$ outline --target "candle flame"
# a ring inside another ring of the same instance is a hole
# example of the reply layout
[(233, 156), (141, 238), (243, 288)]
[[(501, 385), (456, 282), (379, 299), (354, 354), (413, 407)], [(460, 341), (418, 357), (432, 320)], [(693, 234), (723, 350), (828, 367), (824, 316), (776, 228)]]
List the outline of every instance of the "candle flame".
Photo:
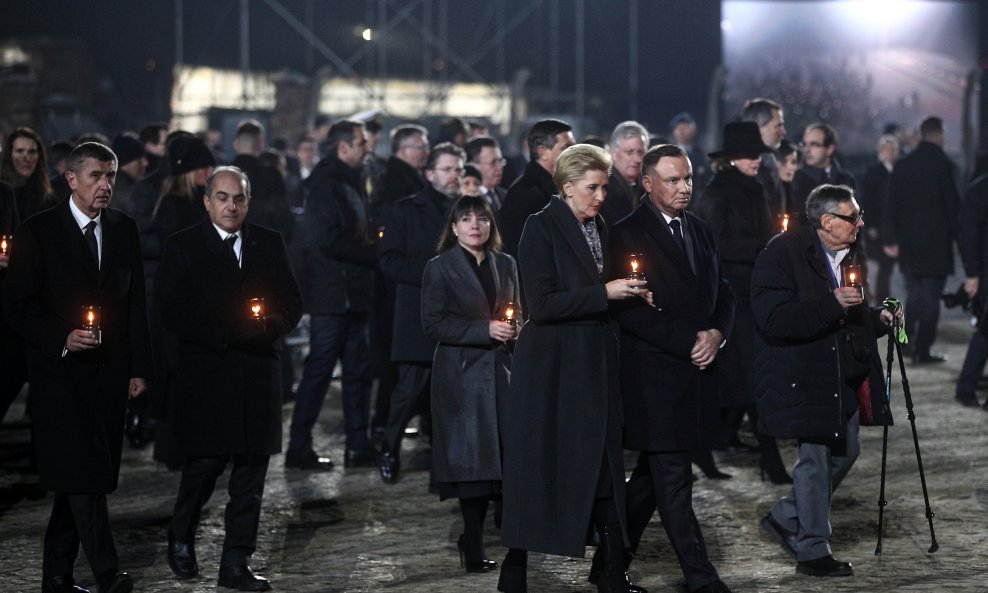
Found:
[(0, 238), (0, 255), (6, 255), (8, 244), (6, 235), (3, 235), (1, 240)]
[(510, 307), (506, 309), (505, 314), (507, 320), (512, 320), (513, 318), (514, 313), (514, 309)]
[(94, 312), (90, 309), (87, 313), (87, 321), (90, 326), (94, 324), (94, 320), (95, 316)]
[(383, 238), (384, 236), (384, 231), (382, 230), (378, 232), (378, 238)]
[(261, 308), (259, 304), (254, 304), (251, 309), (253, 313), (256, 316), (260, 314)]
[(637, 273), (638, 269), (638, 262), (635, 260), (631, 260), (631, 265), (632, 271), (633, 273)]
[(789, 221), (789, 217), (787, 214), (783, 216), (782, 225), (782, 229), (783, 233), (788, 231)]

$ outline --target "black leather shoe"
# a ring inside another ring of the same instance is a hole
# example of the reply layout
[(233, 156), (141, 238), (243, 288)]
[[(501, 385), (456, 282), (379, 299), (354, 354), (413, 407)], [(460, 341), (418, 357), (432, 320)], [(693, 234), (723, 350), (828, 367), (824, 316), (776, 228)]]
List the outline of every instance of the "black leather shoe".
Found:
[(50, 577), (43, 583), (42, 589), (44, 593), (90, 593), (89, 590), (75, 585), (74, 578), (70, 575)]
[(913, 364), (932, 364), (943, 363), (947, 361), (947, 357), (946, 354), (935, 352), (928, 352), (924, 353), (918, 353), (913, 356)]
[(719, 579), (717, 580), (694, 590), (690, 593), (732, 593), (728, 586)]
[(267, 591), (272, 589), (268, 580), (255, 574), (249, 565), (243, 564), (244, 565), (221, 566), (218, 579), (218, 585), (223, 587), (236, 589), (242, 591)]
[(380, 456), (379, 463), (379, 469), (382, 480), (388, 484), (394, 484), (398, 481), (400, 473), (400, 460), (398, 456), (394, 455), (389, 452), (385, 452)]
[(168, 530), (168, 542), (167, 557), (168, 563), (173, 573), (180, 579), (190, 579), (198, 576), (198, 566), (193, 543), (184, 543), (175, 541), (170, 528)]
[(378, 458), (378, 454), (373, 448), (369, 447), (365, 449), (349, 449), (345, 450), (344, 465), (345, 468), (367, 467), (375, 465)]
[(109, 576), (99, 578), (99, 593), (130, 593), (133, 589), (133, 584), (129, 575), (125, 572), (117, 572)]
[[(587, 579), (590, 584), (598, 584), (603, 568), (603, 555), (598, 547), (592, 558), (591, 567)], [(631, 580), (627, 572), (624, 572), (624, 579), (627, 593), (647, 593), (647, 589), (634, 584)], [(633, 557), (627, 551), (625, 554), (625, 567), (626, 569)]]
[(333, 469), (334, 465), (330, 458), (325, 457), (321, 457), (312, 451), (310, 451), (305, 454), (297, 454), (290, 452), (286, 452), (285, 457), (285, 467), (291, 469), (296, 469), (321, 472), (330, 471)]
[(779, 544), (790, 557), (796, 559), (795, 542), (795, 535), (788, 531), (780, 524), (775, 519), (770, 512), (760, 520), (760, 526), (773, 541)]
[(796, 573), (812, 576), (823, 577), (840, 577), (853, 575), (853, 570), (850, 563), (842, 562), (837, 561), (832, 555), (828, 555), (813, 560), (797, 562)]
[(957, 393), (955, 395), (955, 400), (964, 406), (969, 407), (977, 407), (980, 405), (977, 398), (974, 394), (968, 393), (965, 394)]

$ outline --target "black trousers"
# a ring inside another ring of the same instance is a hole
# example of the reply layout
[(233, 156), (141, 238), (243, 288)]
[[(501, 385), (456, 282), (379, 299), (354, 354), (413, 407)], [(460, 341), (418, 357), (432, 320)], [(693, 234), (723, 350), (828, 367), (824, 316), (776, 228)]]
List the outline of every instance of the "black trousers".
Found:
[(417, 404), (427, 391), (431, 375), (431, 363), (398, 363), (399, 373), (398, 383), (392, 393), (386, 432), (385, 450), (392, 452), (395, 456), (399, 456), (404, 431), (417, 409)]
[(657, 509), (663, 526), (676, 553), (689, 590), (692, 591), (719, 579), (718, 573), (709, 560), (701, 531), (692, 508), (692, 469), (688, 450), (668, 452), (642, 452), (626, 486), (626, 495), (628, 519), (628, 533), (632, 552), (636, 551), (644, 531), (653, 513)]
[(110, 528), (106, 494), (77, 494), (55, 493), (52, 510), (44, 541), (43, 564), (43, 577), (46, 582), (52, 577), (73, 575), (73, 567), (81, 545), (85, 552), (94, 576), (98, 580), (101, 575), (118, 569), (118, 559), (112, 534)]
[(224, 511), (225, 536), (220, 566), (232, 566), (246, 564), (256, 549), (258, 526), (264, 485), (269, 459), (267, 455), (250, 456), (237, 455), (213, 457), (190, 457), (184, 466), (170, 530), (176, 541), (190, 544), (194, 542), (202, 508), (213, 494), (216, 481), (224, 472), (228, 462), (233, 461), (228, 486), (229, 500)]

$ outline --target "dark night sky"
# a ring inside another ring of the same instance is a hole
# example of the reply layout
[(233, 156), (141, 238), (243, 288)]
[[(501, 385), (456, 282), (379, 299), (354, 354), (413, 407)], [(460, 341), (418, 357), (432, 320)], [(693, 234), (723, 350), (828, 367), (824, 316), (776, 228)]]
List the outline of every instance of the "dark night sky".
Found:
[[(166, 109), (175, 54), (174, 3), (167, 0), (141, 1), (126, 0), (15, 2), (3, 2), (0, 39), (48, 36), (83, 38), (92, 45), (100, 70), (109, 76), (122, 105), (132, 115), (162, 116), (158, 111)], [(639, 118), (659, 131), (675, 112), (688, 107), (702, 117), (711, 69), (720, 61), (720, 2), (683, 0), (639, 1)], [(628, 116), (628, 0), (586, 1), (586, 58), (588, 113), (605, 129)], [(185, 62), (239, 68), (239, 0), (185, 0)], [(251, 0), (251, 65), (253, 69), (307, 72), (304, 40), (261, 0)], [(506, 47), (507, 78), (522, 66), (533, 70), (528, 87), (549, 87), (549, 0), (545, 1), (510, 34)], [(315, 32), (333, 51), (346, 59), (364, 44), (352, 31), (369, 19), (368, 6), (376, 10), (377, 2), (315, 0)], [(493, 7), (491, 2), (446, 0), (450, 48), (462, 55), (469, 55), (494, 35)], [(423, 48), (414, 28), (405, 22), (388, 39), (388, 74), (418, 76), (422, 73)], [(559, 0), (561, 59), (559, 63), (560, 87), (564, 92), (574, 89), (572, 0)], [(496, 69), (493, 51), (474, 66), (482, 76), (494, 80)], [(530, 0), (506, 0), (506, 21), (531, 4)], [(301, 0), (281, 0), (281, 4), (302, 21), (305, 3)], [(359, 75), (373, 75), (374, 58), (359, 60), (353, 67)], [(434, 30), (439, 30), (441, 0), (431, 0)], [(406, 2), (389, 1), (389, 15), (395, 14)], [(454, 65), (447, 71), (451, 79), (462, 78)], [(424, 16), (418, 5), (411, 14), (420, 21)], [(315, 69), (327, 63), (316, 53)], [(158, 65), (150, 72), (145, 67), (150, 59)]]

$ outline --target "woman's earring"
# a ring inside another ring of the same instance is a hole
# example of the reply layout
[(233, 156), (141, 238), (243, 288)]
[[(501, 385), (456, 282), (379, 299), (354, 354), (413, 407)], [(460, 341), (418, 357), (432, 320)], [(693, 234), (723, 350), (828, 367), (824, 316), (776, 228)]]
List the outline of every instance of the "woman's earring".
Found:
[(734, 162), (733, 160), (729, 162), (732, 167), (736, 166), (735, 160)]

